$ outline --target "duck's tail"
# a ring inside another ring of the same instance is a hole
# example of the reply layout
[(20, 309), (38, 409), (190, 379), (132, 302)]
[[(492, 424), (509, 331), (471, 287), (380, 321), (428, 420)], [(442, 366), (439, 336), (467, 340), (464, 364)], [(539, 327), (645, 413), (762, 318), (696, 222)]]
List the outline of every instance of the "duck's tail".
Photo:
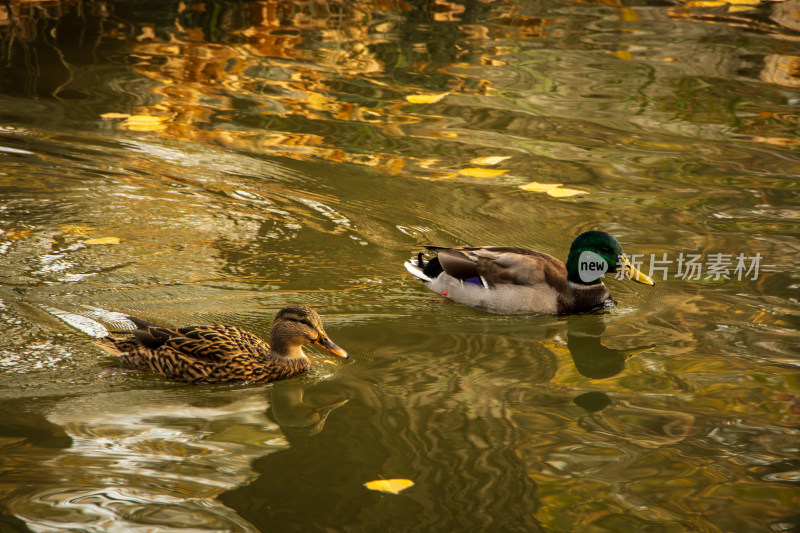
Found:
[(426, 262), (423, 258), (423, 254), (419, 253), (416, 261), (408, 261), (404, 263), (405, 268), (413, 275), (423, 281), (428, 282), (433, 281), (443, 270), (437, 257), (435, 257)]
[(107, 336), (109, 333), (108, 329), (100, 322), (90, 317), (89, 315), (100, 316), (97, 312), (98, 308), (83, 306), (87, 309), (82, 309), (76, 312), (67, 311), (53, 307), (48, 305), (40, 304), (39, 307), (48, 313), (69, 325), (93, 337), (98, 338)]
[(131, 336), (123, 338), (115, 338), (107, 336), (96, 340), (95, 344), (104, 351), (118, 358), (122, 364), (132, 368), (148, 371), (153, 371), (148, 361), (152, 358), (152, 351), (142, 346), (136, 338)]
[(122, 351), (116, 344), (114, 339), (107, 337), (98, 338), (95, 342), (96, 345), (108, 353), (117, 357), (119, 357), (122, 355)]
[(428, 282), (432, 281), (432, 278), (427, 275), (424, 271), (427, 264), (423, 259), (422, 253), (419, 253), (416, 261), (410, 260), (405, 262), (404, 265), (407, 271), (416, 277), (423, 281)]

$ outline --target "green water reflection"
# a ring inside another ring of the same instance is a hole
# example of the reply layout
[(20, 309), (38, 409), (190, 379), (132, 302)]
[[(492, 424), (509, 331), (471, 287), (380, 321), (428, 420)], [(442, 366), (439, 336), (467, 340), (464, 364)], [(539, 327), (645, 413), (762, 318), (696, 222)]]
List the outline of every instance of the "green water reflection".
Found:
[[(264, 2), (10, 2), (0, 8), (0, 409), (0, 529), (11, 531), (223, 531), (322, 530), (367, 531), (791, 531), (800, 527), (798, 329), (798, 205), (800, 89), (796, 2), (538, 2), (476, 1)], [(401, 265), (425, 244), (511, 245), (535, 248), (565, 260), (571, 239), (589, 228), (609, 231), (648, 268), (663, 260), (654, 288), (608, 279), (617, 307), (603, 314), (571, 317), (495, 316), (454, 304), (424, 289)], [(117, 311), (169, 324), (232, 323), (267, 338), (273, 313), (292, 301), (313, 305), (351, 360), (333, 362), (316, 352), (309, 375), (268, 386), (189, 386), (121, 369), (92, 343), (92, 328), (125, 326)], [(415, 484), (398, 495), (368, 491), (365, 481), (405, 477)], [(697, 278), (679, 271), (678, 258), (696, 254), (704, 269)], [(760, 259), (757, 272), (737, 276), (737, 255)], [(727, 278), (709, 269), (715, 254), (727, 254)], [(119, 244), (92, 244), (110, 236)]]

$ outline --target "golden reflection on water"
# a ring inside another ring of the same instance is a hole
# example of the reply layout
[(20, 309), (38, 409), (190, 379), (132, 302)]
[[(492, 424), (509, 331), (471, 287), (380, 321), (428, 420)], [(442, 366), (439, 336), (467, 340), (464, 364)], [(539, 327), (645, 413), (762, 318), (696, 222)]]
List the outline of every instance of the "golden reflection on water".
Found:
[[(261, 530), (302, 527), (559, 531), (652, 529), (730, 531), (782, 527), (796, 521), (797, 363), (797, 82), (793, 2), (686, 2), (669, 7), (568, 1), (551, 8), (520, 2), (262, 2), (240, 4), (196, 2), (135, 13), (127, 3), (11, 2), (13, 18), (0, 6), (4, 61), (0, 85), (0, 208), (0, 326), (0, 400), (9, 414), (2, 423), (0, 499), (14, 517), (38, 529), (136, 527)], [(527, 245), (564, 258), (572, 236), (598, 226), (617, 235), (630, 253), (740, 253), (765, 257), (758, 280), (687, 280), (671, 275), (651, 291), (610, 280), (618, 308), (601, 316), (498, 318), (448, 303), (405, 277), (401, 264), (425, 243)], [(273, 311), (291, 300), (315, 305), (353, 358), (338, 366), (316, 356), (311, 376), (263, 388), (194, 388), (112, 368), (86, 336), (63, 323), (51, 309), (82, 316), (109, 309), (173, 323), (232, 322), (267, 337)], [(397, 496), (367, 493), (362, 483), (382, 477), (411, 478), (416, 485)], [(518, 189), (531, 181), (587, 191), (566, 199)], [(118, 244), (90, 244), (95, 238), (117, 238)]]
[[(213, 500), (217, 495), (254, 477), (250, 464), (253, 459), (286, 446), (278, 426), (265, 418), (265, 396), (251, 391), (242, 391), (228, 400), (221, 394), (222, 405), (191, 405), (192, 399), (184, 393), (162, 394), (155, 403), (137, 390), (80, 397), (60, 402), (47, 416), (48, 422), (63, 427), (73, 444), (61, 453), (38, 464), (36, 476), (49, 478), (35, 490), (14, 499), (9, 504), (13, 512), (34, 528), (84, 527), (93, 531), (103, 531), (145, 523), (170, 528), (178, 524), (213, 529), (241, 528), (253, 531), (252, 527), (227, 508)], [(214, 403), (210, 394), (203, 401)], [(59, 479), (70, 480), (65, 486)]]

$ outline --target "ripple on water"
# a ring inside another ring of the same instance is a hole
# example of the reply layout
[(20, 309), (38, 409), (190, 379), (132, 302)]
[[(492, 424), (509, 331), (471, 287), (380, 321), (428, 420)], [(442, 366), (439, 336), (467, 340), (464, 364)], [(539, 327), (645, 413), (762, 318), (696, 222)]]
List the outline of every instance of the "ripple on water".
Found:
[(204, 530), (211, 531), (257, 531), (253, 526), (236, 514), (234, 510), (202, 498), (174, 498), (130, 488), (117, 488), (101, 489), (91, 486), (74, 486), (70, 488), (59, 487), (39, 491), (23, 499), (18, 497), (8, 505), (33, 531), (44, 531), (68, 529), (78, 529), (89, 532), (108, 532), (151, 531), (155, 525), (159, 531), (175, 532)]
[[(72, 439), (72, 446), (36, 467), (52, 474), (50, 479), (70, 479), (68, 484), (48, 482), (43, 487), (18, 493), (8, 502), (9, 509), (35, 530), (76, 527), (86, 531), (135, 531), (157, 526), (159, 531), (212, 530), (255, 531), (253, 527), (229, 508), (216, 501), (216, 496), (253, 478), (256, 474), (249, 468), (253, 459), (286, 447), (279, 427), (266, 418), (267, 398), (261, 388), (212, 393), (219, 406), (192, 405), (193, 395), (183, 392), (160, 394), (154, 401), (140, 391), (110, 393), (62, 401), (49, 415), (50, 421), (63, 427)], [(203, 402), (214, 403), (209, 396)]]
[[(37, 530), (253, 530), (272, 494), (289, 503), (268, 513), (283, 525), (305, 518), (296, 509), (308, 503), (310, 523), (342, 529), (360, 519), (385, 526), (391, 504), (430, 529), (522, 528), (561, 531), (721, 531), (787, 529), (797, 506), (797, 175), (797, 58), (787, 55), (791, 1), (741, 5), (601, 5), (502, 1), (437, 3), (432, 11), (393, 9), (387, 2), (315, 3), (321, 17), (298, 11), (249, 9), (243, 2), (215, 3), (215, 10), (167, 10), (142, 15), (149, 33), (122, 32), (91, 9), (76, 18), (70, 2), (36, 2), (34, 23), (59, 30), (19, 32), (0, 74), (0, 113), (7, 125), (0, 126), (0, 296), (0, 395), (14, 406), (48, 400), (59, 405), (31, 407), (47, 424), (1, 425), (10, 478), (2, 503)], [(330, 334), (348, 330), (358, 350), (347, 365), (317, 365), (316, 375), (371, 376), (356, 383), (348, 414), (325, 428), (299, 417), (305, 440), (283, 433), (266, 416), (258, 390), (191, 388), (153, 376), (105, 372), (91, 340), (42, 310), (47, 306), (81, 314), (83, 305), (100, 306), (177, 326), (198, 321), (230, 321), (266, 337), (274, 310), (293, 300), (321, 306)], [(652, 289), (609, 281), (619, 307), (599, 317), (608, 328), (593, 347), (652, 348), (597, 366), (597, 350), (569, 353), (570, 324), (560, 317), (499, 318), (449, 303), (408, 278), (401, 265), (424, 244), (520, 245), (565, 259), (570, 242), (581, 230), (608, 229), (629, 253), (761, 253), (763, 275), (747, 282), (665, 279)], [(380, 506), (363, 506), (363, 482), (405, 461), (417, 485), (399, 497), (373, 495)], [(133, 131), (99, 113), (133, 110), (166, 118), (159, 132)], [(576, 197), (555, 198), (517, 188), (533, 180), (586, 190)], [(243, 484), (248, 488), (226, 500), (241, 516), (219, 503), (220, 493)], [(89, 235), (118, 237), (118, 245), (88, 246)], [(472, 165), (501, 173), (493, 178), (459, 173)], [(438, 93), (436, 102), (411, 104), (405, 96)], [(28, 443), (58, 432), (55, 449)], [(80, 27), (98, 39), (65, 39)], [(354, 449), (369, 472), (350, 467)], [(35, 73), (26, 61), (38, 50)]]

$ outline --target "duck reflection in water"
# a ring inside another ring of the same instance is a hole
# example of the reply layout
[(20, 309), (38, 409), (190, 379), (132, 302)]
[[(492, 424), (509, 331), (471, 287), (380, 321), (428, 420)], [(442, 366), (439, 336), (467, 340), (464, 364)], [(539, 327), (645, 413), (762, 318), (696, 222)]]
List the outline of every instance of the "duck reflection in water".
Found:
[[(260, 475), (252, 481), (222, 494), (217, 498), (260, 531), (278, 531), (293, 523), (298, 530), (397, 531), (542, 531), (536, 520), (536, 486), (518, 452), (531, 437), (518, 423), (516, 414), (509, 410), (502, 416), (478, 415), (454, 403), (451, 396), (440, 391), (441, 378), (451, 374), (427, 373), (435, 367), (412, 373), (402, 370), (393, 376), (371, 370), (364, 375), (342, 373), (314, 384), (305, 379), (273, 383), (272, 416), (280, 422), (288, 447), (253, 461), (252, 468)], [(416, 484), (397, 498), (365, 489), (364, 482), (384, 478), (407, 478)], [(343, 406), (342, 395), (350, 400)]]
[(593, 379), (603, 379), (617, 375), (624, 369), (626, 360), (639, 353), (652, 349), (655, 345), (649, 345), (627, 350), (620, 350), (609, 348), (602, 344), (601, 337), (605, 331), (606, 325), (604, 317), (599, 315), (584, 315), (570, 318), (568, 322), (567, 337), (567, 346), (577, 370), (586, 377)]
[[(589, 431), (615, 434), (644, 447), (658, 447), (682, 441), (691, 431), (694, 425), (694, 417), (678, 411), (637, 405), (639, 397), (613, 399), (603, 391), (589, 391), (574, 397), (572, 402), (592, 414), (580, 420), (580, 426)], [(614, 377), (622, 372), (628, 359), (655, 347), (654, 344), (627, 350), (611, 349), (602, 344), (601, 338), (606, 329), (605, 317), (598, 315), (585, 315), (570, 318), (568, 323), (567, 346), (577, 370), (585, 377), (598, 380)]]
[[(598, 315), (582, 315), (569, 318), (567, 336), (567, 346), (576, 368), (583, 376), (593, 379), (602, 379), (612, 377), (620, 373), (624, 369), (627, 359), (637, 354), (652, 349), (656, 345), (650, 345), (628, 350), (620, 350), (609, 348), (602, 344), (601, 338), (606, 329), (605, 317)], [(574, 403), (588, 411), (593, 412), (600, 411), (611, 404), (612, 400), (605, 392), (595, 391), (589, 391), (574, 398)]]
[(271, 403), (266, 415), (277, 423), (288, 437), (297, 436), (313, 436), (322, 431), (328, 416), (332, 411), (347, 403), (349, 399), (334, 391), (329, 392), (324, 390), (324, 383), (310, 386), (295, 380), (274, 382), (270, 393)]

